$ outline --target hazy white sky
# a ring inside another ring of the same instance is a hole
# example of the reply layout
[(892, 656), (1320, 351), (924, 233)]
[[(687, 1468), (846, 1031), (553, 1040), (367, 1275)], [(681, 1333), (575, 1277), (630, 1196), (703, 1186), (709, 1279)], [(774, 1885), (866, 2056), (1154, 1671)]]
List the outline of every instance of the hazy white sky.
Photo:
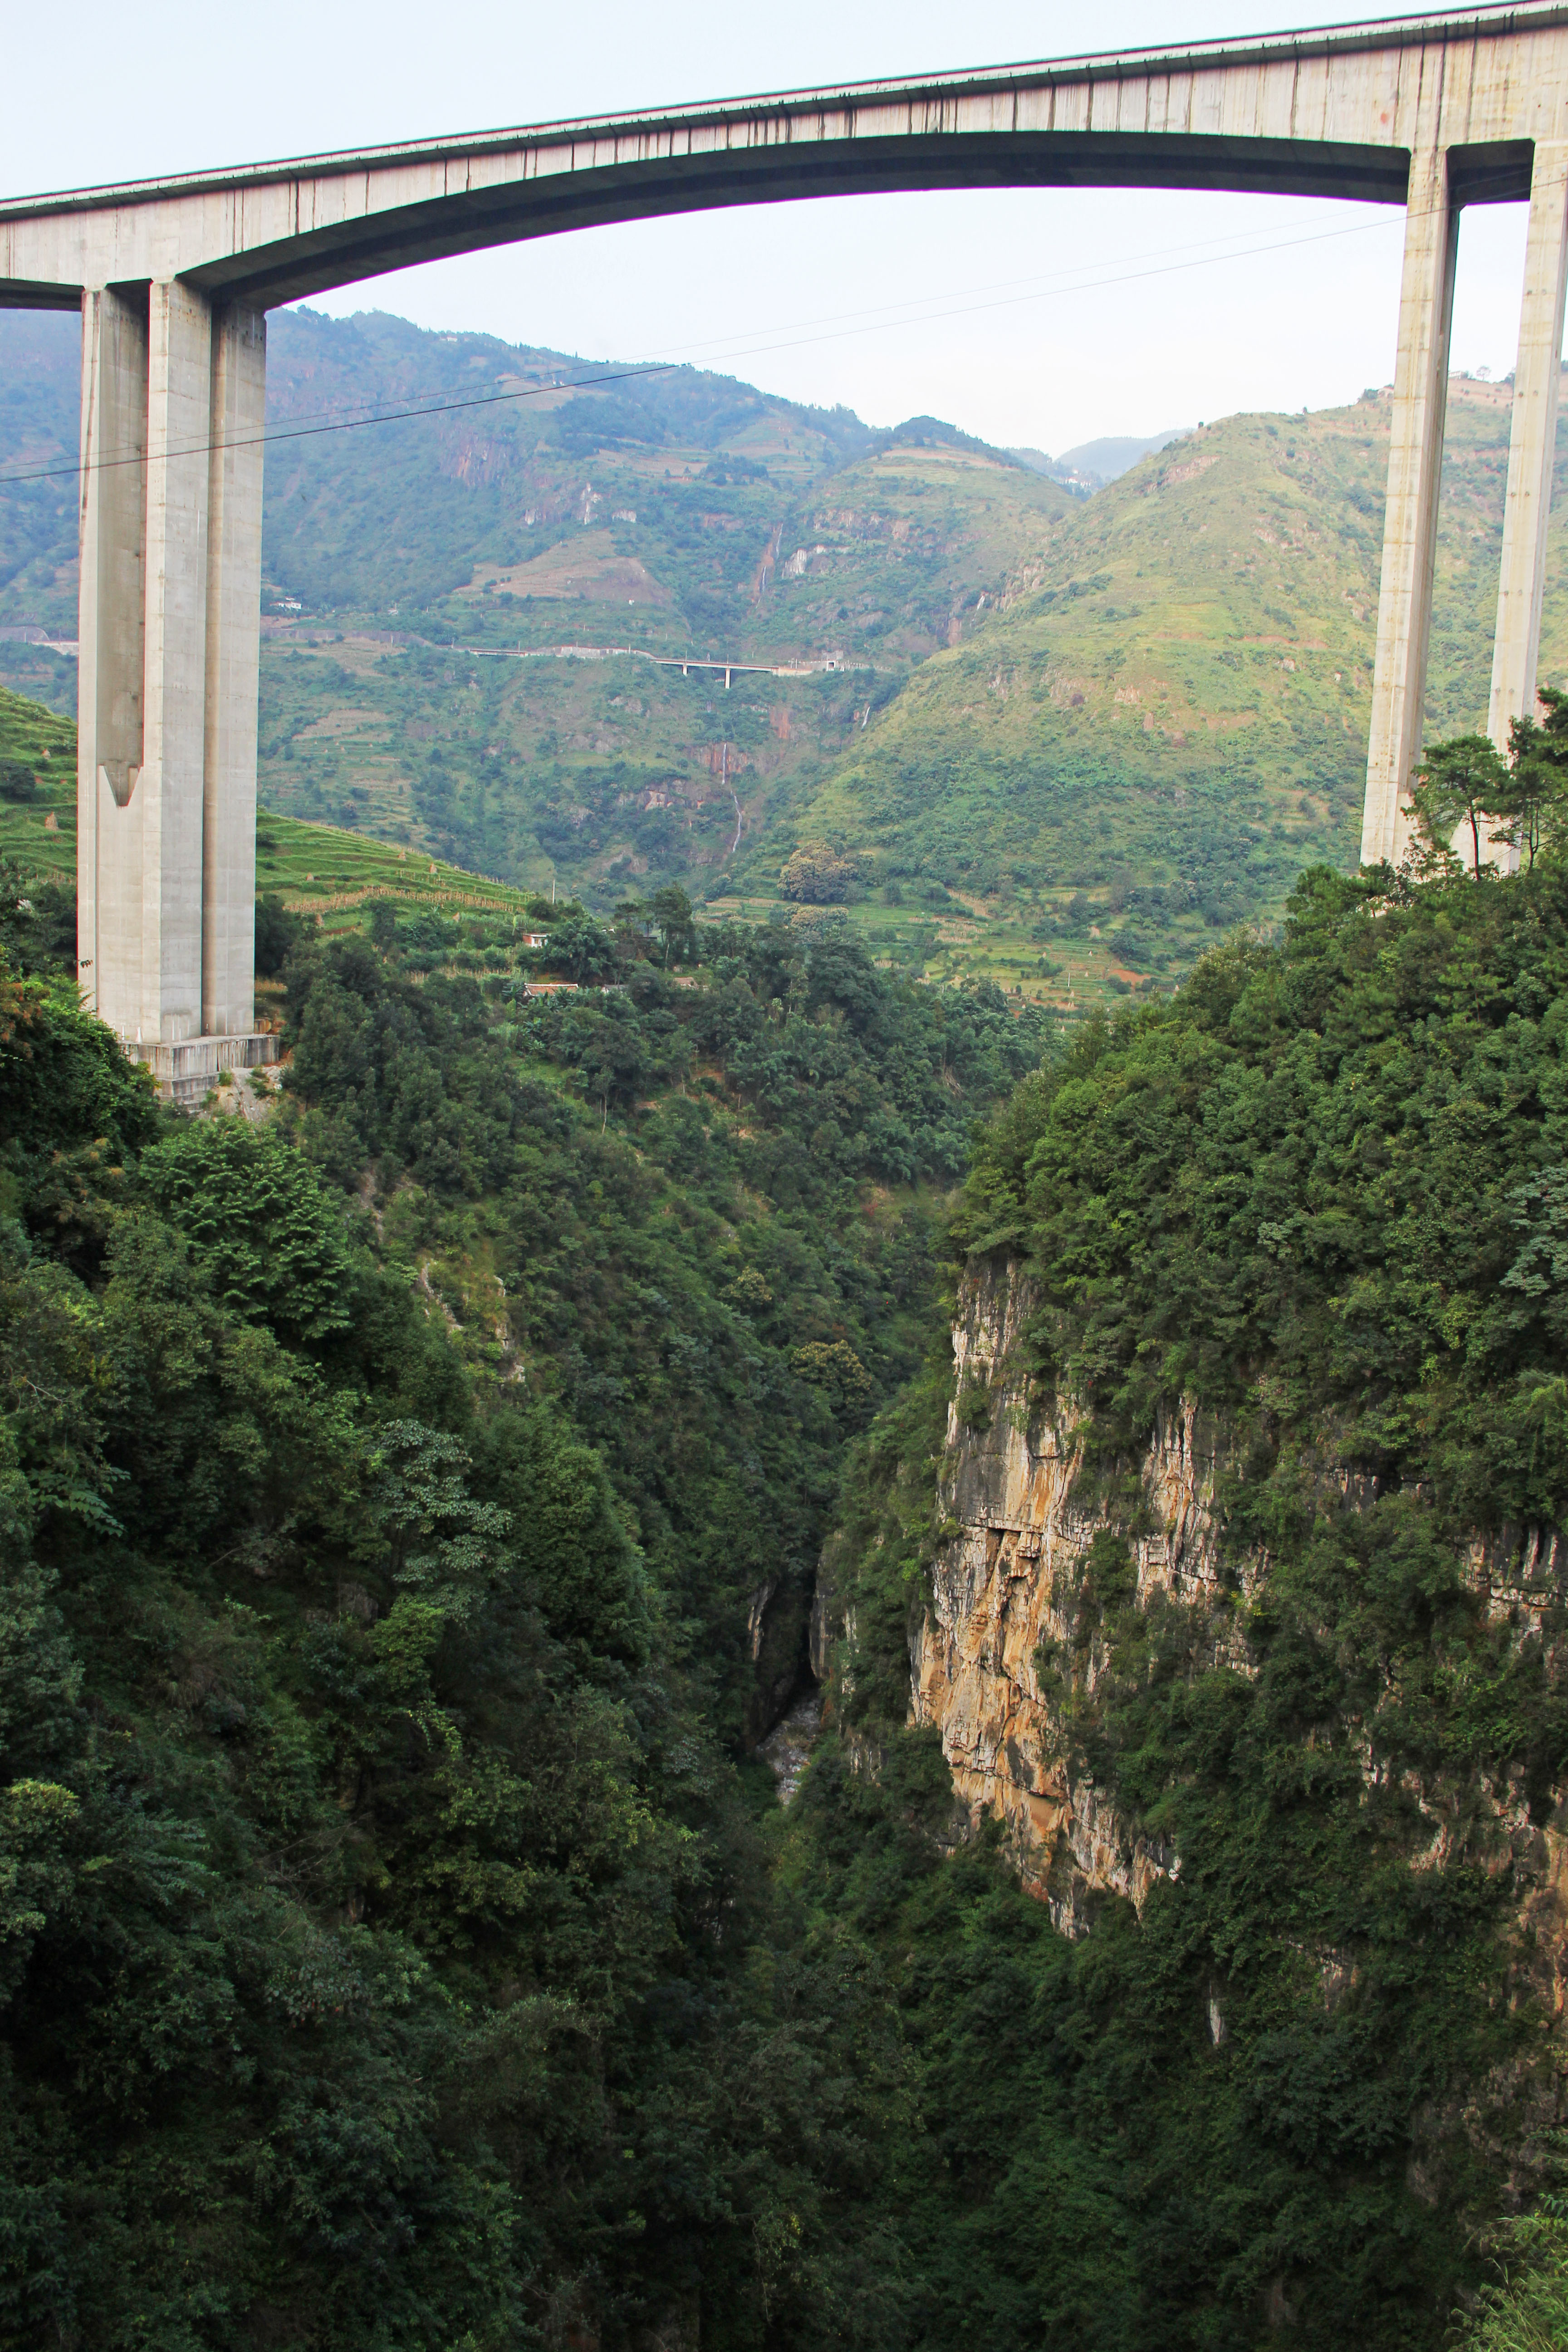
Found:
[[(479, 329), (596, 358), (690, 357), (804, 401), (847, 404), (875, 423), (931, 412), (994, 441), (1059, 450), (1100, 434), (1151, 431), (1247, 408), (1334, 404), (1392, 375), (1402, 217), (1384, 209), (1256, 197), (1120, 192), (988, 191), (836, 200), (600, 229), (397, 273), (322, 300), (332, 310), (384, 307), (428, 326)], [(730, 0), (584, 0), (542, 7), (529, 0), (270, 1), (265, 10), (216, 0), (75, 0), (67, 17), (51, 9), (9, 10), (0, 89), (0, 177), (9, 194), (684, 100), (1333, 22), (1376, 12), (1263, 0), (1106, 0), (1093, 12), (1056, 0), (801, 0), (765, 11)], [(1523, 247), (1522, 206), (1466, 213), (1454, 335), (1455, 365), (1505, 373), (1512, 365)]]

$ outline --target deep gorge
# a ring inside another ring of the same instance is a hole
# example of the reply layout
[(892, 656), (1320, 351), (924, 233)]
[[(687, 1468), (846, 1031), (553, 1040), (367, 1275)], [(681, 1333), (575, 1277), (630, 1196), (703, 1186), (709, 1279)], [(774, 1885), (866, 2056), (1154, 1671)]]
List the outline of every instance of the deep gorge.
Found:
[[(986, 987), (928, 990), (878, 967), (834, 920), (705, 930), (697, 959), (626, 921), (616, 994), (528, 997), (508, 915), (375, 912), (369, 935), (295, 929), (281, 945), (289, 1076), (253, 1118), (171, 1116), (73, 1000), (57, 900), (8, 877), (0, 899), (0, 2345), (624, 2352), (943, 2352), (960, 2341), (1126, 2352), (1417, 2352), (1447, 2343), (1515, 2214), (1552, 2210), (1563, 2132), (1564, 1622), (1568, 879), (1550, 859), (1529, 877), (1476, 884), (1305, 877), (1279, 941), (1233, 938), (1172, 998), (1057, 1035)], [(762, 1744), (802, 1699), (786, 1807)]]

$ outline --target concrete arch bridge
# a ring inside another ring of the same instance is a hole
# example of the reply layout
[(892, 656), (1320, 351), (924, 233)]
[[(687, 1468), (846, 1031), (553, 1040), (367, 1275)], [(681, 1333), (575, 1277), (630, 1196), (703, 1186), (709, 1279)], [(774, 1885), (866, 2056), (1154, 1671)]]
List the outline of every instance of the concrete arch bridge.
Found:
[(995, 185), (1204, 188), (1330, 196), (1404, 205), (1406, 220), (1363, 848), (1367, 860), (1400, 851), (1405, 794), (1420, 744), (1458, 227), (1466, 204), (1530, 201), (1490, 708), (1494, 738), (1533, 700), (1568, 251), (1568, 6), (1534, 1), (1238, 41), (1083, 58), (918, 81), (889, 81), (493, 132), (0, 202), (0, 305), (79, 309), (82, 321), (78, 965), (96, 1009), (178, 1096), (200, 1096), (220, 1065), (262, 1059), (251, 988), (266, 309), (411, 263), (612, 221), (821, 195)]

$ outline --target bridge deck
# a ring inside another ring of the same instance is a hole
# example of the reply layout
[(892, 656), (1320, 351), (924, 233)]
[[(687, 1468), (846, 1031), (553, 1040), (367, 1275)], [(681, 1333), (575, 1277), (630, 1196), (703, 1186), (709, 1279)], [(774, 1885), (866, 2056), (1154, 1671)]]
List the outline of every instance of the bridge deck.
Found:
[(729, 205), (863, 193), (1000, 185), (1115, 185), (1224, 189), (1405, 203), (1413, 149), (1454, 151), (1454, 194), (1463, 204), (1527, 197), (1534, 141), (1568, 135), (1568, 5), (1454, 10), (1331, 29), (1065, 59), (936, 78), (879, 81), (359, 150), (0, 202), (0, 303), (71, 306), (88, 286), (181, 276), (213, 296), (262, 309), (412, 263), (609, 222)]

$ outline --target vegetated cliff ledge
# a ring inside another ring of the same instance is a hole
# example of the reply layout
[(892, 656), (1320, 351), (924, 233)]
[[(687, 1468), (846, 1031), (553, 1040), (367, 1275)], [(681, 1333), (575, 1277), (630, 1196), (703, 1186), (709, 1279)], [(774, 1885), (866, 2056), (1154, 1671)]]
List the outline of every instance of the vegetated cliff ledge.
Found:
[[(1218, 1486), (1239, 1465), (1233, 1433), (1190, 1402), (1157, 1418), (1132, 1482), (1121, 1482), (1114, 1518), (1085, 1474), (1084, 1417), (1068, 1396), (1031, 1379), (1025, 1331), (1040, 1301), (1026, 1272), (1013, 1259), (985, 1258), (963, 1276), (952, 1331), (954, 1387), (937, 1489), (942, 1539), (931, 1570), (931, 1598), (910, 1636), (911, 1722), (938, 1729), (956, 1791), (975, 1827), (987, 1812), (1006, 1823), (1020, 1876), (1068, 1937), (1087, 1932), (1096, 1895), (1128, 1898), (1140, 1913), (1155, 1880), (1180, 1876), (1183, 1857), (1174, 1842), (1142, 1826), (1096, 1780), (1081, 1745), (1082, 1720), (1107, 1665), (1107, 1554), (1123, 1550), (1127, 1596), (1141, 1612), (1173, 1605), (1190, 1612), (1208, 1656), (1243, 1676), (1256, 1671), (1247, 1639), (1248, 1612), (1267, 1603), (1270, 1565), (1267, 1551), (1226, 1552)], [(1406, 1766), (1396, 1783), (1406, 1802), (1409, 1868), (1436, 1870), (1460, 1856), (1489, 1872), (1512, 1870), (1535, 1987), (1555, 2019), (1568, 2003), (1568, 1807), (1557, 1790), (1550, 1819), (1535, 1826), (1527, 1790), (1510, 1777), (1426, 1778)], [(1540, 1642), (1542, 1615), (1562, 1603), (1568, 1550), (1559, 1531), (1531, 1530), (1471, 1545), (1466, 1571), (1489, 1618), (1509, 1623), (1521, 1643)], [(1357, 1481), (1324, 1471), (1324, 1507), (1354, 1510)], [(1383, 1782), (1386, 1768), (1351, 1727), (1369, 1788)]]
[[(1211, 2352), (1434, 2352), (1482, 2279), (1487, 2231), (1555, 2188), (1568, 2105), (1563, 1870), (1568, 1752), (1568, 856), (1496, 883), (1307, 876), (1277, 944), (1237, 938), (1202, 961), (1176, 998), (1082, 1024), (983, 1131), (947, 1230), (953, 1330), (854, 1452), (819, 1575), (816, 1655), (831, 1668), (831, 1720), (791, 1813), (804, 1885), (814, 1822), (838, 1860), (831, 1911), (867, 1935), (907, 2030), (931, 2126), (932, 2208), (958, 2213), (948, 2342), (986, 2307), (1026, 2314), (1027, 2341)], [(1037, 2319), (1079, 2245), (1092, 2248), (1053, 2329)], [(1123, 2315), (1100, 2326), (1107, 2296), (1112, 2243), (1127, 2250)], [(1103, 2165), (1104, 2205), (1072, 2202)]]

